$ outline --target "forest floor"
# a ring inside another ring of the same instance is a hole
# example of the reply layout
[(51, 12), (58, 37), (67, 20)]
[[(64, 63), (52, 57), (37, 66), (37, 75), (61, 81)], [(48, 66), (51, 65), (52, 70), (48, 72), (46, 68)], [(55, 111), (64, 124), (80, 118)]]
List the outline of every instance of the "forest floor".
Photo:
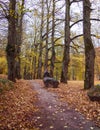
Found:
[(59, 88), (45, 88), (43, 83), (42, 80), (32, 80), (30, 81), (20, 80), (15, 83), (14, 88), (8, 91), (4, 91), (3, 93), (0, 93), (0, 130), (50, 130), (48, 129), (57, 130), (100, 130), (100, 103), (96, 102), (91, 102), (88, 97), (87, 95), (87, 91), (83, 91), (83, 82), (77, 81), (78, 82), (70, 81), (69, 81), (67, 85), (65, 84), (61, 84), (60, 82)]
[[(89, 116), (86, 120), (86, 117), (81, 114), (75, 106), (76, 105), (74, 104), (73, 104), (73, 108), (69, 103), (68, 105), (67, 100), (70, 100), (70, 98), (72, 98), (72, 96), (75, 96), (78, 94), (74, 95), (71, 92), (73, 90), (69, 90), (71, 95), (66, 101), (66, 94), (68, 93), (65, 93), (67, 88), (63, 89), (63, 91), (59, 89), (62, 89), (61, 86), (64, 87), (66, 87), (66, 85), (62, 86), (62, 84), (60, 84), (59, 88), (45, 88), (43, 82), (38, 80), (33, 80), (35, 81), (31, 81), (31, 83), (33, 87), (34, 90), (38, 92), (38, 100), (37, 105), (40, 109), (40, 113), (36, 113), (34, 116), (34, 120), (36, 121), (36, 126), (39, 127), (40, 130), (51, 130), (49, 129), (56, 130), (100, 130), (100, 128), (98, 127), (96, 127), (95, 123), (92, 122), (94, 121), (90, 121)], [(75, 97), (72, 99), (73, 101), (74, 102), (72, 103), (76, 103), (75, 98)], [(77, 100), (79, 100), (79, 97), (77, 97)], [(99, 106), (98, 111), (100, 107)], [(63, 98), (64, 100), (61, 99)], [(83, 100), (85, 99), (80, 99)], [(70, 103), (72, 104), (71, 101)], [(96, 116), (98, 116), (97, 114)]]

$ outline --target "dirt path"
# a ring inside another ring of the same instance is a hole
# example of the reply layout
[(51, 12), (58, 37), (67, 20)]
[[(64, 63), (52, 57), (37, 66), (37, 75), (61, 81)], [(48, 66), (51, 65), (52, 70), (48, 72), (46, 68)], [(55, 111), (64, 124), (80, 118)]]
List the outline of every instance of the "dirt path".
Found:
[(39, 108), (40, 108), (41, 112), (34, 115), (34, 119), (37, 125), (40, 129), (41, 130), (72, 130), (100, 130), (100, 128), (96, 127), (94, 123), (86, 119), (79, 113), (74, 110), (75, 109), (70, 109), (68, 105), (62, 102), (60, 102), (56, 94), (54, 93), (49, 92), (46, 88), (41, 87), (40, 84), (36, 83), (35, 81), (31, 81), (31, 83), (33, 87), (34, 90), (38, 92), (38, 97), (39, 101), (36, 103)]

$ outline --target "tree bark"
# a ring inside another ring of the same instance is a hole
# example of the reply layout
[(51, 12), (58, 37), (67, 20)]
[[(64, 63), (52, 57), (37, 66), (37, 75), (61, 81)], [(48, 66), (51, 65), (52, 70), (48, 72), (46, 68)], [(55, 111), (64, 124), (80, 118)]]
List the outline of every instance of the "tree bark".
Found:
[(38, 65), (38, 69), (37, 78), (41, 79), (42, 77), (42, 52), (43, 40), (42, 35), (43, 31), (44, 17), (44, 0), (42, 0), (42, 4), (41, 17), (41, 21), (40, 34), (40, 41), (39, 52), (40, 50), (39, 54)]
[(64, 47), (64, 51), (62, 65), (61, 80), (61, 82), (66, 83), (67, 83), (68, 77), (68, 67), (70, 59), (70, 53), (69, 55), (70, 49), (70, 1), (69, 0), (65, 0), (66, 5), (65, 16), (65, 38), (64, 43), (65, 41)]
[(17, 36), (16, 34), (17, 38), (16, 41), (17, 39), (16, 46), (16, 64), (15, 65), (16, 73), (15, 74), (17, 75), (15, 75), (17, 79), (20, 79), (21, 77), (21, 73), (20, 75), (21, 70), (20, 63), (21, 65), (20, 61), (21, 63), (20, 56), (21, 51), (22, 37), (22, 29), (23, 15), (24, 15), (23, 12), (24, 4), (24, 0), (22, 0), (20, 11), (21, 12), (19, 15), (19, 6), (18, 9), (17, 13), (16, 26), (16, 30)]
[(50, 36), (52, 36), (51, 40), (52, 46), (52, 52), (51, 59), (50, 72), (51, 77), (53, 77), (54, 68), (55, 58), (55, 53), (54, 42), (55, 28), (55, 0), (53, 0), (53, 4), (52, 15), (52, 35)]
[(94, 68), (95, 56), (95, 52), (91, 37), (91, 27), (90, 18), (91, 8), (91, 4), (89, 0), (84, 0), (83, 3), (83, 32), (84, 38), (85, 54), (85, 76), (84, 85), (84, 89), (88, 89), (92, 87), (94, 87)]
[(50, 10), (49, 12), (48, 0), (46, 0), (47, 13), (46, 24), (47, 24), (46, 27), (46, 43), (45, 52), (46, 50), (45, 59), (44, 65), (44, 69), (45, 71), (48, 65), (48, 41), (49, 27), (49, 14)]
[[(33, 79), (36, 79), (37, 72), (36, 69), (37, 71), (36, 65), (37, 61), (36, 54), (33, 58), (33, 64), (32, 62), (33, 66), (33, 73), (34, 71), (33, 75)], [(34, 53), (38, 52), (37, 51), (37, 46), (38, 45), (34, 44)], [(34, 43), (35, 43), (35, 42), (34, 41)]]
[(8, 79), (14, 82), (15, 82), (15, 64), (16, 52), (15, 48), (16, 42), (16, 26), (15, 22), (16, 24), (15, 20), (16, 16), (15, 18), (15, 10), (16, 4), (16, 0), (10, 0), (9, 8), (9, 12), (8, 27), (8, 43), (6, 48), (7, 56), (8, 70)]

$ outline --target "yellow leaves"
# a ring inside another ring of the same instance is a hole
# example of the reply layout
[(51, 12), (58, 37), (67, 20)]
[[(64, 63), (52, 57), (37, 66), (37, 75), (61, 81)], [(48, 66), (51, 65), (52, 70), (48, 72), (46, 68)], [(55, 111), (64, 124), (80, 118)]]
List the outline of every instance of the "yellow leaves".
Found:
[(9, 15), (13, 17), (14, 15), (15, 17), (15, 11), (11, 9), (9, 11)]
[(94, 130), (94, 128), (92, 127), (89, 128), (92, 130)]
[(36, 56), (36, 53), (35, 52), (30, 50), (26, 50), (26, 52), (27, 56), (31, 57)]
[(67, 128), (69, 126), (65, 125), (64, 128)]
[(27, 12), (24, 7), (24, 4), (23, 6), (21, 2), (17, 2), (17, 13), (20, 17), (23, 13)]
[(100, 39), (100, 36), (98, 35), (96, 35), (96, 38)]
[(5, 78), (0, 78), (0, 94), (4, 94), (4, 92), (8, 91), (14, 88), (14, 86), (13, 82), (12, 82)]
[(52, 17), (52, 14), (49, 13), (47, 16), (48, 19)]
[(38, 119), (40, 119), (39, 115), (37, 118)]
[(57, 56), (56, 59), (57, 61), (61, 62), (62, 61), (62, 57), (61, 56)]
[(71, 55), (71, 58), (72, 62), (77, 62), (79, 65), (80, 61), (82, 63), (84, 60), (84, 55)]
[(38, 125), (41, 127), (44, 125), (42, 124)]
[(51, 126), (50, 125), (50, 129), (53, 129), (55, 127)]
[(34, 16), (38, 16), (38, 10), (36, 9), (34, 9)]
[(84, 64), (85, 66), (84, 59), (84, 55), (81, 55), (77, 54), (75, 55), (71, 55), (71, 58), (69, 68), (69, 73), (70, 79), (76, 78), (78, 80), (83, 80), (83, 77), (85, 68)]
[(5, 74), (7, 73), (7, 64), (6, 57), (0, 57), (0, 73)]

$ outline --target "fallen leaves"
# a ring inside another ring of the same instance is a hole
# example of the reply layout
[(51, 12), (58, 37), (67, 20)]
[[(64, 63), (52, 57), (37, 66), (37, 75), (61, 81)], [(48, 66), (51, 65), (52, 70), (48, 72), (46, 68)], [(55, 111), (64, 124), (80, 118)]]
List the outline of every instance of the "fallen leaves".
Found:
[(89, 128), (92, 130), (95, 128), (91, 127)]
[(64, 126), (64, 128), (67, 128), (69, 126)]
[(50, 109), (53, 107), (51, 106), (47, 107)]
[[(70, 83), (66, 86), (65, 84), (61, 84), (60, 87), (60, 89), (56, 92), (59, 93), (59, 97), (61, 93), (61, 100), (63, 100), (70, 104), (70, 106), (74, 107), (76, 111), (78, 111), (84, 114), (87, 118), (87, 119), (94, 120), (100, 127), (100, 104), (97, 102), (91, 102), (88, 97), (87, 95), (87, 91), (82, 90), (82, 84), (79, 84), (78, 81), (76, 85), (75, 82), (73, 85), (73, 82), (68, 82)], [(63, 99), (62, 96), (62, 92), (63, 94)]]
[(53, 129), (55, 127), (51, 126), (50, 125), (50, 129)]
[[(48, 88), (48, 91), (52, 91), (58, 94), (60, 98), (60, 100), (65, 102), (69, 104), (71, 108), (72, 107), (76, 110), (74, 111), (78, 111), (85, 115), (87, 119), (92, 120), (93, 120), (98, 124), (96, 125), (100, 126), (100, 103), (96, 102), (94, 102), (90, 101), (87, 95), (87, 91), (83, 90), (83, 82), (81, 81), (69, 81), (68, 84), (59, 83), (61, 84), (59, 84), (59, 88), (53, 89), (55, 88)], [(37, 82), (41, 84), (43, 86), (44, 86), (43, 82), (41, 80), (37, 80)]]
[(0, 129), (21, 129), (25, 130), (25, 129), (27, 130), (32, 128), (32, 130), (39, 130), (35, 128), (34, 127), (34, 120), (31, 120), (31, 118), (33, 115), (33, 113), (38, 111), (38, 109), (34, 104), (36, 101), (36, 92), (32, 91), (32, 89), (28, 83), (28, 81), (23, 80), (19, 80), (19, 82), (18, 80), (16, 84), (15, 82), (15, 88), (12, 90), (10, 90), (5, 93), (1, 95), (0, 96)]
[[(19, 80), (15, 85), (15, 87), (12, 91), (12, 89), (1, 95), (0, 96), (0, 129), (11, 129), (18, 130), (16, 129), (27, 130), (39, 130), (39, 128), (34, 128), (35, 123), (36, 123), (33, 117), (33, 113), (37, 112), (38, 110), (38, 108), (34, 105), (36, 102), (37, 101), (36, 96), (37, 93), (33, 91), (28, 82), (28, 81), (23, 80)], [(60, 100), (65, 102), (67, 103), (77, 111), (78, 111), (84, 114), (88, 120), (89, 119), (94, 120), (98, 125), (99, 127), (100, 125), (100, 104), (97, 102), (91, 102), (88, 97), (87, 95), (87, 91), (82, 90), (83, 87), (81, 86), (84, 85), (80, 82), (75, 83), (71, 82), (69, 82), (68, 85), (64, 84), (61, 84), (60, 83), (59, 88), (48, 88), (48, 91), (52, 91), (58, 94), (60, 98)], [(52, 114), (55, 115), (59, 112), (62, 112), (66, 110), (64, 109), (59, 110), (61, 111), (56, 111)], [(37, 80), (37, 82), (41, 84), (43, 87), (43, 83), (41, 80)], [(38, 115), (36, 120), (40, 120), (42, 118), (39, 116)], [(41, 123), (40, 122), (39, 127), (41, 127), (44, 125)], [(52, 109), (52, 105), (48, 106), (49, 109)], [(77, 120), (76, 116), (72, 118), (75, 120)], [(53, 129), (53, 127), (51, 123), (50, 129)], [(65, 125), (64, 128), (66, 128), (69, 126)], [(59, 120), (63, 121), (63, 117)], [(94, 129), (92, 126), (90, 129)], [(53, 107), (57, 107), (56, 105)], [(86, 123), (84, 122), (83, 122), (84, 124)], [(32, 120), (31, 118), (32, 116)]]

